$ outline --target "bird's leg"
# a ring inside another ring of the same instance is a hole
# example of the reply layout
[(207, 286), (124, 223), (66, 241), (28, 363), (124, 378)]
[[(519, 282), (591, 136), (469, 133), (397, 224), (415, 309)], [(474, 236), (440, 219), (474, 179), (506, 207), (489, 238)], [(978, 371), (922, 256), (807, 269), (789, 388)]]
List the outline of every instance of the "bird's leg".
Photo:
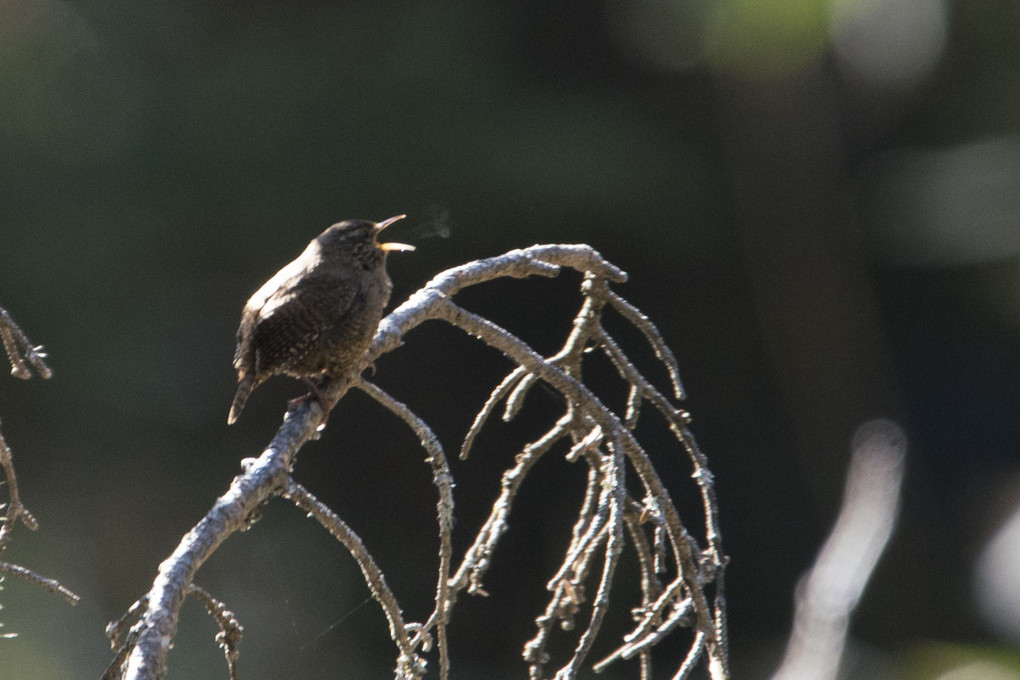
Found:
[[(294, 402), (301, 403), (310, 398), (313, 398), (319, 402), (322, 413), (322, 421), (319, 428), (321, 430), (325, 425), (326, 420), (328, 417), (328, 402), (319, 389), (321, 385), (312, 380), (310, 376), (301, 376), (300, 380), (306, 384), (310, 389), (310, 393), (296, 399)], [(328, 381), (328, 376), (323, 379)]]
[(310, 388), (311, 393), (300, 398), (302, 401), (310, 397), (314, 397), (325, 409), (326, 402), (319, 390), (319, 386), (307, 376), (302, 376), (300, 379)]

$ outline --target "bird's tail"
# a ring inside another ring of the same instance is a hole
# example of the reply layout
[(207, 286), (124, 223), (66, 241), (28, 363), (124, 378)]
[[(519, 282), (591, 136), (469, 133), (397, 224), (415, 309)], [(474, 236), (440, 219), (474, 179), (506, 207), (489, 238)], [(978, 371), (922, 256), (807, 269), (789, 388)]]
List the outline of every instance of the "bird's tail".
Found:
[(255, 376), (250, 372), (242, 375), (239, 380), (237, 391), (233, 400), (227, 421), (228, 425), (234, 424), (239, 416), (248, 398), (255, 386)]

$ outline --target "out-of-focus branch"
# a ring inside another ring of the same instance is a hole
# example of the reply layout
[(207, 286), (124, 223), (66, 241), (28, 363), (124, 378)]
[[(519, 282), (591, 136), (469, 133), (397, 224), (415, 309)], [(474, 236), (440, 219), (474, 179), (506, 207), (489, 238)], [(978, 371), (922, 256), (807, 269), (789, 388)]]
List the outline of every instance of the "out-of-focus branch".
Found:
[[(40, 345), (35, 347), (5, 309), (0, 306), (0, 338), (12, 366), (12, 375), (21, 379), (30, 379), (33, 375), (30, 365), (41, 378), (48, 379), (53, 375), (44, 360), (46, 356)], [(11, 450), (0, 432), (0, 462), (8, 492), (5, 515), (0, 524), (0, 556), (4, 552), (13, 529), (19, 522), (32, 531), (38, 530), (38, 522), (21, 500)], [(43, 576), (27, 568), (0, 560), (0, 572), (12, 574), (41, 586), (54, 593), (62, 595), (71, 605), (76, 605), (80, 598), (57, 581)]]
[(847, 636), (850, 617), (892, 532), (897, 514), (907, 445), (906, 433), (896, 424), (887, 420), (872, 420), (859, 427), (852, 441), (853, 454), (850, 462), (842, 506), (834, 527), (811, 570), (804, 576), (798, 588), (794, 626), (784, 659), (772, 680), (832, 680), (836, 678)]
[[(39, 375), (45, 379), (52, 376), (52, 372), (44, 362), (45, 354), (40, 346), (34, 346), (6, 310), (0, 307), (0, 337), (12, 366), (12, 375), (22, 379), (29, 379), (33, 375), (27, 364), (35, 368)], [(0, 465), (3, 469), (7, 486), (9, 490), (6, 516), (0, 528), (0, 555), (4, 551), (11, 531), (19, 521), (32, 531), (38, 529), (38, 523), (21, 501), (11, 451), (0, 432)], [(39, 577), (42, 582), (47, 580)]]
[(18, 565), (6, 562), (0, 562), (0, 572), (9, 573), (36, 584), (55, 594), (61, 595), (70, 605), (76, 605), (81, 601), (79, 596), (62, 585), (56, 580), (41, 575), (34, 571)]
[(19, 522), (32, 531), (38, 530), (38, 522), (28, 509), (21, 503), (17, 479), (13, 463), (13, 455), (3, 436), (0, 431), (0, 465), (4, 472), (5, 482), (8, 488), (7, 512), (0, 527), (0, 555), (4, 551), (14, 526)]
[(52, 376), (52, 371), (45, 362), (46, 355), (41, 345), (33, 345), (18, 325), (14, 321), (6, 310), (0, 307), (0, 338), (12, 365), (12, 375), (21, 379), (28, 379), (32, 377), (31, 366), (41, 378), (47, 379)]

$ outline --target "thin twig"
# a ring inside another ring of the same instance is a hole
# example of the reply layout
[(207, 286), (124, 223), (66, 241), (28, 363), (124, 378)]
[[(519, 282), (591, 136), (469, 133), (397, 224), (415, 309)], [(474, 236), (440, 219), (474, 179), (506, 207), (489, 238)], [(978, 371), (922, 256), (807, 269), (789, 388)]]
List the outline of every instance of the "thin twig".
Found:
[[(655, 645), (663, 639), (677, 627), (684, 623), (689, 616), (690, 612), (689, 600), (685, 600), (680, 606), (676, 606), (669, 616), (653, 630), (639, 639), (629, 642), (618, 649), (612, 654), (592, 667), (595, 672), (600, 672), (612, 662), (619, 659), (629, 659)], [(634, 634), (627, 635), (628, 639)], [(651, 618), (647, 620), (655, 620)]]
[[(629, 460), (634, 465), (640, 479), (652, 495), (669, 500), (669, 495), (643, 449), (614, 413), (603, 404), (588, 388), (545, 360), (533, 350), (503, 328), (458, 306), (447, 298), (437, 298), (434, 308), (437, 315), (470, 334), (483, 339), (487, 344), (500, 350), (531, 372), (536, 373), (575, 403), (584, 405), (589, 414), (607, 430), (625, 430), (621, 434)], [(716, 636), (714, 620), (698, 579), (698, 564), (689, 545), (688, 534), (670, 500), (664, 506), (666, 519), (673, 538), (673, 544), (683, 568), (684, 576), (695, 597), (694, 603), (700, 626), (707, 626), (712, 638)]]
[(454, 517), (453, 483), (445, 453), (438, 438), (427, 424), (404, 404), (396, 400), (373, 383), (363, 380), (356, 386), (402, 419), (415, 432), (428, 455), (427, 459), (432, 469), (434, 483), (438, 492), (437, 510), (440, 544), (436, 599), (436, 604), (433, 619), (436, 623), (440, 655), (440, 678), (444, 680), (448, 677), (450, 664), (448, 655), (447, 626), (449, 618), (448, 608), (452, 554), (452, 532)]
[(656, 357), (664, 364), (670, 377), (674, 391), (674, 396), (681, 401), (687, 397), (679, 375), (679, 368), (675, 356), (666, 344), (659, 331), (646, 315), (629, 302), (614, 292), (607, 291), (607, 298), (612, 307), (633, 325), (641, 331), (651, 346)]
[(32, 372), (28, 367), (31, 366), (41, 378), (46, 379), (52, 377), (52, 371), (45, 362), (46, 354), (41, 345), (33, 345), (28, 338), (6, 310), (0, 307), (0, 338), (12, 365), (12, 375), (20, 379), (28, 379), (32, 377)]
[(601, 491), (592, 515), (580, 514), (578, 524), (586, 524), (585, 530), (578, 540), (571, 545), (562, 564), (547, 585), (547, 589), (553, 590), (560, 581), (565, 580), (577, 581), (582, 579), (586, 567), (594, 552), (607, 538), (606, 526), (610, 525), (611, 499), (612, 489), (609, 485), (612, 478), (603, 476), (605, 471), (600, 471), (598, 479)]
[(467, 460), (475, 439), (490, 416), (494, 411), (499, 402), (514, 388), (521, 379), (527, 375), (523, 368), (517, 367), (506, 376), (494, 389), (476, 416), (464, 439), (459, 456), (461, 460)]
[[(725, 647), (728, 638), (726, 622), (725, 595), (723, 573), (727, 559), (722, 550), (718, 519), (718, 507), (714, 487), (714, 478), (707, 466), (707, 461), (687, 427), (688, 417), (686, 411), (674, 408), (665, 397), (648, 382), (633, 365), (613, 339), (600, 328), (599, 338), (603, 348), (624, 379), (632, 385), (632, 390), (640, 390), (643, 397), (651, 401), (663, 416), (691, 459), (694, 466), (694, 477), (701, 490), (706, 520), (706, 535), (709, 546), (710, 565), (715, 572), (713, 576), (716, 583), (714, 625), (716, 632), (712, 640), (718, 640), (722, 647), (719, 659), (728, 658), (728, 652)], [(653, 326), (649, 326), (649, 331), (658, 336)], [(728, 669), (719, 671), (724, 675), (728, 675)], [(631, 313), (641, 313), (631, 307)]]
[(471, 547), (467, 551), (459, 567), (451, 579), (451, 596), (455, 597), (457, 592), (467, 587), (470, 592), (484, 593), (481, 581), (491, 562), (491, 556), (499, 539), (506, 530), (510, 509), (517, 492), (528, 473), (543, 455), (556, 443), (567, 435), (571, 419), (569, 415), (563, 417), (546, 433), (536, 441), (526, 446), (516, 459), (516, 465), (502, 474), (500, 495), (494, 503), (490, 514)]
[(513, 420), (519, 413), (523, 405), (525, 398), (532, 386), (534, 386), (539, 379), (533, 374), (525, 372), (523, 377), (519, 380), (507, 399), (506, 405), (502, 419), (506, 422)]
[[(550, 660), (546, 651), (546, 645), (557, 622), (564, 629), (573, 627), (573, 621), (583, 600), (583, 579), (586, 567), (577, 561), (584, 545), (591, 546), (594, 538), (599, 535), (597, 528), (593, 535), (592, 529), (596, 524), (603, 525), (595, 518), (603, 506), (605, 490), (602, 484), (602, 472), (600, 464), (588, 465), (587, 481), (585, 495), (572, 530), (571, 539), (560, 568), (547, 584), (547, 588), (553, 593), (543, 613), (535, 621), (537, 634), (525, 644), (522, 656), (530, 664), (529, 672), (530, 678), (542, 678), (544, 665)], [(573, 418), (565, 415), (565, 423), (573, 422)], [(565, 574), (568, 569), (574, 569), (572, 577)], [(591, 455), (598, 457), (598, 453), (591, 450)]]
[(19, 521), (30, 530), (34, 531), (38, 529), (37, 521), (20, 499), (19, 489), (13, 461), (13, 455), (3, 436), (0, 431), (0, 466), (3, 470), (8, 491), (7, 513), (0, 527), (0, 555), (5, 549), (11, 532)]
[(115, 653), (114, 657), (103, 673), (100, 680), (113, 680), (121, 676), (130, 654), (134, 649), (137, 644), (142, 630), (141, 626), (136, 625), (131, 628), (128, 633), (123, 644), (119, 647), (115, 647)]
[(24, 579), (41, 586), (53, 593), (61, 595), (70, 605), (77, 605), (81, 598), (54, 579), (45, 577), (27, 568), (14, 564), (6, 562), (0, 562), (0, 572), (10, 573)]
[[(26, 380), (32, 375), (24, 363), (26, 359), (44, 379), (51, 377), (52, 373), (43, 360), (45, 356), (41, 347), (33, 347), (28, 339), (6, 311), (0, 308), (0, 337), (12, 363), (12, 374)], [(19, 522), (32, 532), (38, 529), (38, 522), (21, 500), (12, 452), (0, 431), (0, 463), (8, 491), (7, 512), (0, 525), (0, 555), (5, 551), (13, 529)], [(9, 573), (41, 586), (54, 593), (62, 596), (70, 605), (77, 605), (81, 598), (54, 579), (42, 575), (28, 568), (8, 562), (0, 561), (0, 572)], [(18, 350), (24, 350), (24, 360)]]
[(623, 511), (626, 488), (624, 476), (624, 455), (622, 443), (615, 441), (610, 444), (611, 455), (604, 458), (604, 472), (607, 488), (612, 490), (609, 499), (608, 529), (603, 568), (588, 627), (582, 635), (572, 658), (556, 675), (557, 680), (568, 680), (574, 678), (591, 649), (608, 609), (611, 585), (623, 548)]
[[(570, 402), (584, 406), (589, 415), (597, 420), (601, 426), (611, 431), (619, 431), (628, 457), (649, 493), (664, 500), (665, 516), (672, 544), (681, 568), (681, 574), (692, 595), (699, 629), (706, 633), (712, 658), (710, 666), (714, 678), (728, 677), (725, 644), (721, 636), (725, 634), (724, 612), (717, 600), (715, 607), (710, 608), (702, 587), (701, 570), (691, 546), (692, 542), (647, 455), (616, 415), (582, 384), (545, 360), (517, 338), (501, 327), (458, 306), (444, 296), (437, 300), (435, 306), (438, 315), (503, 352), (521, 366), (540, 376), (567, 397)], [(706, 467), (697, 467), (703, 489), (712, 482)], [(713, 565), (716, 578), (720, 576), (724, 558), (718, 557)], [(703, 462), (696, 449), (687, 448), (698, 464)], [(713, 542), (718, 540), (717, 529), (713, 524), (709, 529)], [(685, 431), (684, 445), (694, 440)]]
[(223, 650), (231, 680), (239, 680), (237, 662), (239, 655), (238, 646), (242, 638), (243, 628), (233, 612), (206, 590), (193, 583), (188, 586), (188, 594), (195, 596), (201, 602), (220, 628), (220, 632), (216, 635), (216, 640)]
[[(686, 680), (693, 671), (700, 657), (704, 653), (706, 646), (706, 637), (704, 631), (699, 631), (696, 635), (695, 639), (687, 656), (672, 680)], [(715, 669), (710, 667), (710, 673), (716, 673)]]
[(423, 677), (425, 669), (408, 636), (408, 626), (404, 623), (399, 605), (383, 574), (357, 534), (336, 514), (294, 480), (288, 479), (285, 496), (313, 517), (348, 549), (361, 569), (372, 596), (380, 604), (388, 621), (391, 638), (399, 648), (398, 667), (400, 678), (415, 679)]
[(111, 649), (116, 650), (120, 644), (120, 638), (123, 633), (124, 629), (128, 627), (129, 622), (135, 619), (148, 605), (148, 599), (146, 595), (131, 605), (120, 618), (109, 623), (105, 630), (106, 635), (111, 643)]

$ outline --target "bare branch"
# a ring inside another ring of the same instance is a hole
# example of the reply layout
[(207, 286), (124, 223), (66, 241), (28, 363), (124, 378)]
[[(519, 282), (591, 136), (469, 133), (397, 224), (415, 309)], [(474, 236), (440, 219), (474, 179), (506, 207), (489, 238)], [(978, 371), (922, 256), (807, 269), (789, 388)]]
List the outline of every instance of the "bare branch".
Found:
[(110, 640), (112, 649), (116, 650), (120, 644), (120, 638), (124, 631), (128, 626), (130, 621), (134, 619), (147, 607), (148, 603), (147, 597), (143, 597), (131, 605), (120, 618), (108, 624), (105, 630), (106, 636)]
[(188, 594), (192, 595), (202, 602), (221, 630), (216, 636), (216, 640), (223, 650), (231, 680), (238, 680), (237, 662), (239, 655), (238, 645), (241, 641), (243, 629), (235, 614), (231, 611), (221, 602), (204, 589), (192, 583), (188, 588)]
[(424, 665), (416, 653), (408, 635), (409, 626), (404, 623), (400, 608), (382, 573), (360, 539), (346, 523), (299, 484), (289, 478), (286, 489), (285, 495), (299, 507), (310, 514), (347, 548), (361, 568), (367, 584), (372, 595), (382, 607), (388, 621), (391, 637), (399, 648), (398, 669), (400, 678), (415, 679), (421, 678), (425, 671)]
[[(647, 604), (635, 613), (640, 617), (637, 627), (624, 637), (625, 644), (594, 666), (595, 672), (600, 672), (613, 661), (621, 659), (628, 659), (652, 645), (656, 644), (679, 625), (686, 625), (692, 612), (691, 600), (688, 598), (682, 599), (683, 583), (677, 579), (654, 601)], [(672, 611), (667, 612), (671, 607)]]
[(686, 394), (679, 376), (679, 367), (674, 355), (665, 342), (658, 330), (648, 317), (637, 308), (614, 292), (608, 290), (607, 297), (610, 304), (626, 319), (643, 333), (651, 345), (656, 357), (664, 364), (670, 376), (676, 398), (682, 400), (686, 398)]
[[(545, 360), (510, 333), (488, 320), (466, 311), (445, 298), (439, 298), (434, 305), (438, 315), (503, 352), (520, 365), (543, 378), (572, 402), (584, 406), (590, 416), (596, 419), (607, 430), (622, 430), (621, 437), (626, 447), (628, 458), (635, 468), (641, 481), (652, 495), (667, 500), (664, 508), (674, 547), (681, 564), (685, 579), (693, 595), (700, 627), (714, 621), (700, 584), (698, 562), (690, 546), (690, 536), (684, 528), (667, 492), (644, 451), (616, 415), (601, 402), (588, 388)], [(716, 639), (716, 623), (709, 626), (711, 641)], [(703, 483), (707, 483), (707, 468), (701, 468)]]
[(440, 672), (442, 680), (447, 678), (449, 671), (449, 663), (446, 627), (449, 619), (450, 585), (450, 574), (452, 558), (452, 531), (454, 518), (453, 483), (445, 453), (441, 444), (431, 428), (404, 404), (397, 401), (378, 387), (366, 381), (361, 381), (357, 386), (408, 424), (419, 438), (428, 455), (428, 460), (433, 470), (433, 481), (438, 490), (437, 513), (440, 540), (439, 571), (437, 581), (436, 604), (432, 619), (436, 622), (440, 654)]
[(522, 367), (517, 367), (507, 375), (504, 379), (493, 391), (477, 415), (464, 439), (461, 449), (460, 460), (467, 460), (475, 439), (499, 402), (524, 378), (528, 375)]
[(290, 468), (296, 452), (303, 443), (314, 436), (323, 416), (316, 401), (289, 409), (283, 424), (270, 444), (258, 459), (247, 459), (243, 462), (244, 472), (235, 478), (226, 493), (217, 500), (209, 512), (183, 539), (171, 556), (160, 565), (158, 575), (146, 597), (145, 610), (135, 627), (131, 650), (124, 664), (124, 677), (134, 680), (163, 677), (166, 670), (166, 656), (176, 632), (180, 607), (198, 569), (228, 536), (247, 527), (249, 519), (267, 499), (281, 493), (286, 487)]
[[(688, 654), (677, 673), (674, 676), (673, 680), (684, 680), (690, 676), (694, 669), (695, 665), (705, 650), (706, 646), (706, 641), (704, 631), (699, 631), (691, 648)], [(718, 661), (715, 661), (713, 666), (710, 666), (710, 672), (713, 678), (725, 671), (718, 667)]]
[[(113, 680), (121, 675), (129, 655), (135, 647), (142, 629), (136, 626), (130, 629), (123, 644), (118, 648), (114, 643), (115, 655), (111, 662), (107, 667), (101, 677), (101, 680)], [(110, 626), (107, 626), (108, 634)]]
[(0, 466), (3, 470), (8, 491), (7, 514), (0, 526), (0, 555), (5, 550), (10, 534), (14, 527), (19, 521), (30, 530), (34, 531), (38, 529), (38, 522), (25, 506), (21, 503), (17, 479), (13, 463), (13, 455), (3, 436), (0, 431)]
[(626, 495), (624, 475), (624, 457), (623, 446), (618, 440), (610, 444), (610, 455), (603, 458), (603, 474), (605, 478), (605, 487), (610, 490), (607, 536), (603, 569), (588, 628), (581, 637), (573, 657), (556, 675), (557, 680), (568, 680), (575, 677), (591, 648), (608, 608), (611, 583), (623, 549), (623, 508)]
[(468, 263), (442, 272), (382, 320), (375, 340), (367, 355), (367, 363), (373, 362), (381, 355), (397, 348), (405, 334), (427, 320), (441, 318), (436, 312), (437, 305), (450, 298), (463, 288), (503, 277), (524, 278), (531, 276), (556, 276), (564, 265), (582, 273), (590, 272), (614, 282), (625, 282), (627, 277), (625, 273), (606, 261), (591, 247), (584, 245), (544, 245), (511, 251), (503, 255)]
[(32, 375), (29, 365), (34, 368), (37, 374), (44, 379), (52, 377), (52, 371), (45, 362), (46, 355), (41, 345), (37, 346), (32, 344), (28, 338), (6, 310), (0, 307), (0, 338), (12, 365), (12, 375), (21, 379), (30, 379)]
[(653, 628), (650, 624), (660, 618), (658, 610), (653, 614), (646, 615), (641, 627), (625, 637), (626, 643), (604, 660), (594, 665), (593, 670), (600, 673), (612, 662), (619, 659), (629, 659), (655, 645), (666, 637), (677, 627), (687, 624), (691, 610), (690, 600), (684, 600), (676, 605), (666, 619)]
[(538, 461), (554, 444), (567, 435), (572, 418), (568, 415), (563, 417), (541, 438), (526, 446), (516, 458), (516, 465), (502, 474), (501, 494), (494, 504), (489, 517), (477, 535), (474, 543), (468, 550), (460, 566), (451, 581), (452, 595), (469, 586), (469, 592), (485, 594), (480, 582), (491, 561), (491, 556), (499, 539), (506, 529), (511, 505), (516, 494), (528, 473)]
[(10, 573), (24, 579), (41, 586), (53, 593), (61, 595), (70, 605), (77, 605), (80, 601), (80, 597), (62, 585), (54, 579), (45, 577), (27, 568), (14, 564), (6, 562), (0, 562), (0, 572)]
[[(642, 605), (637, 611), (638, 625), (621, 650), (605, 662), (639, 655), (641, 678), (651, 678), (651, 646), (679, 626), (694, 626), (696, 642), (677, 678), (684, 678), (699, 657), (707, 653), (713, 680), (728, 678), (721, 576), (726, 561), (719, 542), (712, 478), (687, 426), (687, 413), (677, 409), (641, 375), (600, 324), (602, 309), (608, 303), (645, 335), (658, 359), (667, 367), (676, 396), (683, 395), (674, 358), (652, 323), (632, 305), (610, 291), (607, 283), (626, 281), (626, 275), (588, 246), (536, 246), (463, 265), (441, 273), (381, 321), (374, 343), (352, 373), (318, 386), (320, 398), (292, 406), (274, 440), (258, 459), (243, 462), (244, 471), (164, 563), (142, 606), (145, 610), (111, 668), (132, 680), (162, 678), (183, 595), (192, 592), (194, 573), (225, 538), (244, 527), (260, 505), (275, 495), (284, 495), (324, 525), (351, 552), (386, 617), (398, 652), (397, 673), (400, 678), (420, 678), (434, 633), (438, 640), (441, 678), (450, 673), (446, 628), (459, 592), (485, 594), (481, 584), (506, 525), (519, 487), (538, 461), (560, 441), (569, 438), (568, 463), (587, 465), (587, 487), (564, 559), (548, 585), (552, 595), (543, 615), (536, 619), (539, 634), (524, 649), (535, 679), (548, 661), (545, 645), (555, 622), (568, 629), (585, 603), (588, 577), (597, 582), (587, 625), (577, 638), (574, 654), (557, 673), (558, 680), (576, 678), (597, 636), (609, 606), (613, 575), (627, 543), (634, 546), (641, 569)], [(351, 386), (359, 387), (410, 426), (424, 447), (438, 493), (437, 516), (440, 543), (435, 608), (424, 623), (405, 623), (398, 603), (370, 554), (350, 527), (288, 476), (297, 451), (316, 431)], [(443, 320), (488, 344), (517, 364), (481, 407), (460, 448), (464, 458), (498, 404), (505, 400), (504, 420), (516, 416), (529, 388), (540, 379), (561, 394), (567, 410), (546, 433), (522, 449), (505, 473), (489, 516), (452, 575), (453, 482), (444, 450), (431, 428), (405, 405), (359, 377), (361, 369), (402, 344), (406, 333), (428, 320)], [(556, 276), (563, 266), (582, 272), (584, 301), (561, 351), (552, 357), (542, 357), (517, 336), (452, 302), (452, 296), (465, 287), (501, 277)], [(707, 549), (703, 552), (685, 528), (647, 453), (631, 431), (644, 401), (652, 401), (690, 457), (706, 508)], [(584, 352), (594, 345), (603, 345), (629, 391), (626, 415), (615, 414), (585, 386), (582, 371)], [(631, 469), (645, 491), (641, 503), (630, 496), (625, 481)], [(641, 526), (651, 519), (651, 539)], [(663, 586), (659, 576), (668, 574), (669, 585)], [(704, 588), (713, 586), (711, 602)], [(112, 627), (118, 635), (124, 623)]]
[(506, 422), (513, 420), (520, 411), (523, 405), (526, 396), (530, 389), (539, 379), (534, 374), (525, 372), (523, 377), (516, 385), (507, 399), (506, 406), (502, 419)]
[[(12, 365), (12, 375), (21, 379), (30, 379), (32, 375), (29, 365), (44, 379), (51, 378), (52, 372), (44, 360), (46, 356), (41, 346), (34, 346), (6, 310), (0, 307), (0, 339)], [(7, 513), (0, 521), (0, 555), (5, 551), (13, 529), (19, 522), (32, 532), (38, 529), (38, 522), (21, 500), (12, 453), (1, 432), (0, 434), (0, 464), (8, 490)], [(42, 586), (51, 592), (61, 595), (72, 605), (78, 604), (80, 597), (53, 579), (43, 576), (32, 570), (12, 563), (0, 561), (0, 572), (9, 573)]]

